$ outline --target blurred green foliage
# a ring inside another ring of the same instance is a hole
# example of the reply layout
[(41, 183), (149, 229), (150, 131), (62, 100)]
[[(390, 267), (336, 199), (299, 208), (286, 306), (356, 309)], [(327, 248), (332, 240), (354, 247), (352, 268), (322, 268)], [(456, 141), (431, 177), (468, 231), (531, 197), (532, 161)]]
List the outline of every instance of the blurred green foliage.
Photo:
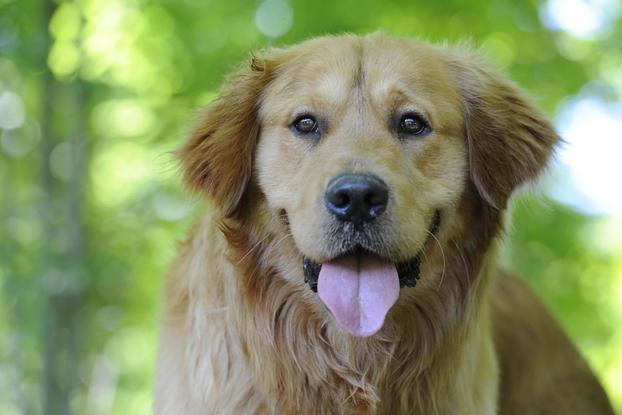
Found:
[[(136, 414), (149, 412), (155, 354), (161, 281), (177, 244), (200, 207), (182, 189), (171, 151), (181, 142), (194, 110), (213, 99), (225, 75), (252, 51), (270, 44), (285, 45), (325, 33), (385, 31), (389, 34), (452, 42), (468, 39), (535, 96), (552, 117), (562, 102), (578, 93), (585, 84), (596, 79), (607, 95), (619, 98), (622, 87), (622, 25), (618, 18), (602, 37), (586, 39), (546, 28), (539, 19), (545, 4), (537, 1), (473, 0), (317, 1), (313, 2), (269, 0), (263, 3), (234, 0), (0, 0), (0, 98), (5, 112), (0, 118), (0, 414)], [(525, 276), (553, 310), (604, 381), (618, 408), (622, 409), (622, 259), (620, 219), (584, 216), (544, 198), (526, 197), (514, 203), (512, 228), (504, 253), (505, 263)]]

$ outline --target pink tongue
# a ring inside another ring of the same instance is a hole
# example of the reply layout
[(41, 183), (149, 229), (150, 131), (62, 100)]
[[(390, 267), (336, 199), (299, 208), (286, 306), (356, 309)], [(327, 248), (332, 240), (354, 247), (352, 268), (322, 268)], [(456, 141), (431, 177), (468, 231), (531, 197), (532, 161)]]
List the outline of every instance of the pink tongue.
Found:
[(386, 315), (399, 296), (399, 282), (397, 270), (393, 264), (369, 255), (349, 255), (322, 265), (319, 275), (318, 284), (318, 295), (333, 314), (338, 324), (351, 335), (365, 337), (375, 334), (383, 325)]

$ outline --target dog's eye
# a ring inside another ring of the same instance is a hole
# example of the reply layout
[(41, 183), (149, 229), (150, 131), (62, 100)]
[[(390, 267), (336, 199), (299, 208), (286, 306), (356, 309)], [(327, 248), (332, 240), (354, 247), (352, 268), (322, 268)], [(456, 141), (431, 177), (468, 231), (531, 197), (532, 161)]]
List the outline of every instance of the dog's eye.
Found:
[(302, 134), (309, 134), (318, 132), (318, 124), (316, 120), (313, 116), (309, 115), (302, 115), (293, 122), (292, 127), (297, 133)]
[(430, 129), (427, 123), (422, 117), (415, 113), (407, 113), (401, 116), (399, 123), (399, 132), (403, 134), (414, 135), (421, 135), (427, 133)]

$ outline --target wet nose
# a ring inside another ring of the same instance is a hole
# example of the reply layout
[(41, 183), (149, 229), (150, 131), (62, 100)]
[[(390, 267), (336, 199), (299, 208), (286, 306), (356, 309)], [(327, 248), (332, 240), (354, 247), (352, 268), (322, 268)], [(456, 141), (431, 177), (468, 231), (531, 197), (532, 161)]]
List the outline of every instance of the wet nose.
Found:
[(358, 225), (375, 220), (379, 216), (385, 211), (388, 201), (388, 189), (385, 183), (379, 178), (373, 175), (365, 174), (344, 174), (333, 179), (328, 185), (325, 194), (325, 204), (329, 212), (342, 221), (351, 222)]

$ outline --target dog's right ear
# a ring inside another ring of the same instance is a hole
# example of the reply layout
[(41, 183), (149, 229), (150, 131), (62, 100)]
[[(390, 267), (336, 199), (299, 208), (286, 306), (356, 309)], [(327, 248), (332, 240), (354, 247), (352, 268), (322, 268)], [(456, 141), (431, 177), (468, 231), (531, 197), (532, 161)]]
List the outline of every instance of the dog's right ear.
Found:
[(177, 152), (182, 165), (185, 183), (190, 189), (204, 193), (213, 199), (221, 210), (224, 217), (233, 217), (251, 178), (253, 153), (259, 132), (257, 113), (261, 93), (271, 78), (265, 60), (253, 57), (250, 62), (232, 76), (217, 98), (202, 111), (187, 141)]

